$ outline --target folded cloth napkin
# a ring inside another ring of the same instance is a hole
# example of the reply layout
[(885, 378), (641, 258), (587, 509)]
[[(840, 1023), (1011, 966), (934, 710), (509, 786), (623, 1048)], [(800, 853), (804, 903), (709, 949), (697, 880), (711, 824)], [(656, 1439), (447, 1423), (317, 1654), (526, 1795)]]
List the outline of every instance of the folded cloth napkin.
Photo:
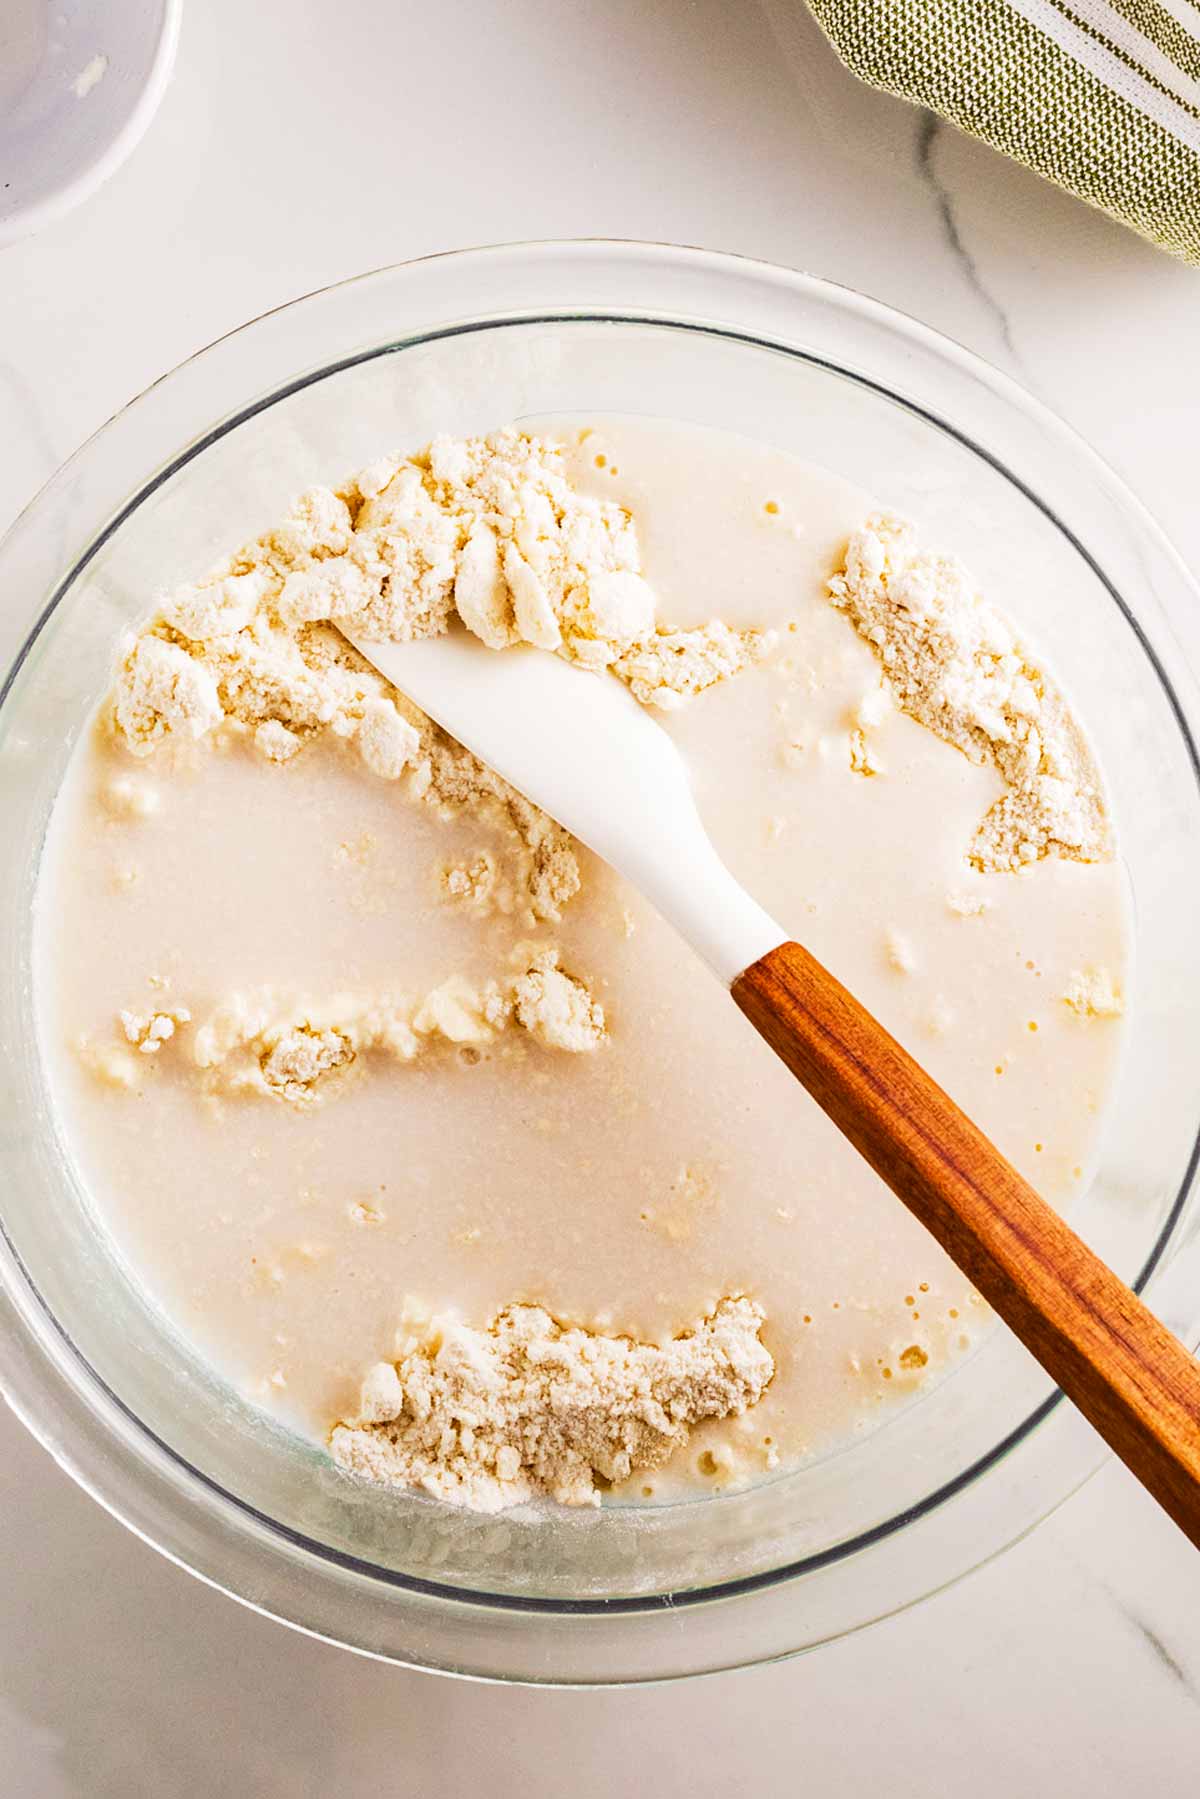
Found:
[(863, 80), (932, 110), (1122, 221), (1179, 258), (1200, 266), (1200, 0), (808, 0), (812, 11), (848, 68)]

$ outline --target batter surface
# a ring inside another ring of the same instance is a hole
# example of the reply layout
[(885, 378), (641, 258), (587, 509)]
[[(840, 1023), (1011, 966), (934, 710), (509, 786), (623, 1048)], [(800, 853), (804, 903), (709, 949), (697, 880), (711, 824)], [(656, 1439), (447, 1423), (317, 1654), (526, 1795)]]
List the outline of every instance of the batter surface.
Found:
[[(968, 1285), (788, 1076), (687, 949), (607, 867), (536, 819), (458, 790), (420, 731), (361, 701), (352, 732), (258, 722), (153, 733), (159, 677), (202, 713), (208, 700), (159, 657), (115, 728), (107, 706), (77, 751), (48, 838), (38, 907), (38, 980), (44, 1047), (65, 1141), (106, 1232), (160, 1306), (232, 1385), (299, 1431), (333, 1445), (358, 1472), (385, 1479), (405, 1393), (452, 1338), (457, 1356), (521, 1355), (551, 1335), (578, 1377), (577, 1333), (640, 1345), (636, 1376), (603, 1351), (624, 1402), (638, 1379), (680, 1400), (642, 1459), (621, 1457), (633, 1427), (611, 1421), (558, 1487), (506, 1453), (500, 1486), (469, 1493), (459, 1477), (428, 1485), (442, 1497), (493, 1504), (543, 1491), (578, 1500), (609, 1484), (635, 1498), (732, 1485), (824, 1450), (913, 1394), (967, 1350), (987, 1321)], [(958, 736), (929, 722), (950, 716), (915, 664), (889, 667), (871, 581), (908, 586), (900, 637), (937, 627), (946, 571), (931, 576), (892, 522), (862, 532), (874, 503), (837, 479), (768, 449), (692, 427), (605, 417), (547, 423), (575, 491), (629, 509), (658, 632), (723, 627), (721, 673), (657, 714), (686, 751), (710, 833), (739, 880), (879, 1016), (1053, 1203), (1064, 1208), (1086, 1180), (1116, 1060), (1125, 963), (1124, 897), (1098, 790), (1067, 768), (1018, 804), (1024, 770), (1087, 752), (1064, 708), (1035, 711), (1017, 678), (1008, 714), (986, 714), (949, 653)], [(655, 704), (657, 638), (615, 664), (641, 698)], [(641, 619), (642, 591), (606, 588), (607, 618)], [(605, 637), (576, 611), (576, 655)]]

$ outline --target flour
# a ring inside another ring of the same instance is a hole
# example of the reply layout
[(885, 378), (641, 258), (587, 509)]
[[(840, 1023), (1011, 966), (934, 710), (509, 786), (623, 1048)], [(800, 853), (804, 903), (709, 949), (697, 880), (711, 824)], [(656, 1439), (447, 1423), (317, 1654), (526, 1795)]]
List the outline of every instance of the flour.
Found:
[(849, 759), (851, 771), (865, 778), (869, 778), (885, 773), (885, 768), (865, 729), (860, 727), (851, 730), (849, 742)]
[(155, 1054), (174, 1037), (177, 1027), (190, 1021), (191, 1013), (186, 1007), (175, 1007), (140, 1012), (124, 1009), (119, 1016), (125, 1040), (144, 1054)]
[(109, 67), (109, 57), (105, 54), (101, 53), (93, 56), (72, 81), (71, 90), (77, 99), (84, 99), (96, 88), (103, 79)]
[(445, 902), (466, 911), (479, 915), (487, 913), (497, 901), (498, 870), (495, 858), (482, 849), (470, 858), (442, 865), (438, 872), (439, 893)]
[(889, 929), (885, 935), (885, 952), (889, 966), (897, 972), (904, 974), (911, 974), (917, 966), (917, 960), (913, 947), (908, 939), (895, 929)]
[[(569, 834), (453, 740), (379, 676), (336, 630), (324, 623), (292, 629), (273, 612), (256, 583), (255, 613), (231, 633), (180, 641), (169, 618), (182, 615), (176, 604), (164, 605), (142, 632), (126, 639), (109, 719), (118, 737), (135, 756), (149, 756), (176, 738), (232, 742), (244, 737), (271, 764), (290, 764), (308, 741), (326, 735), (353, 747), (374, 776), (395, 782), (408, 799), (446, 817), (469, 814), (492, 828), (506, 845), (511, 910), (525, 913), (531, 921), (556, 921), (579, 887), (578, 861)], [(239, 576), (217, 581), (213, 614), (206, 615), (191, 589), (185, 613), (195, 631), (229, 622), (225, 590)], [(241, 553), (280, 555), (278, 533)]]
[(536, 964), (512, 983), (512, 1003), (516, 1021), (543, 1047), (565, 1050), (571, 1053), (586, 1053), (598, 1047), (605, 1034), (604, 1010), (583, 984), (558, 968), (553, 958), (543, 954)]
[(613, 661), (614, 672), (627, 682), (639, 702), (667, 710), (676, 709), (707, 689), (742, 672), (767, 653), (775, 641), (772, 633), (736, 632), (716, 620), (690, 632), (662, 632), (630, 648)]
[[(360, 1076), (372, 1057), (406, 1065), (440, 1050), (484, 1049), (512, 1029), (526, 1035), (544, 1049), (582, 1055), (598, 1051), (609, 1034), (604, 1010), (582, 979), (559, 968), (556, 950), (523, 947), (521, 971), (477, 983), (453, 974), (417, 999), (381, 994), (365, 997), (342, 993), (323, 1000), (301, 999), (269, 987), (232, 995), (193, 1026), (189, 1056), (204, 1091), (214, 1096), (256, 1095), (305, 1109), (333, 1098), (352, 1069)], [(144, 1054), (158, 1054), (193, 1017), (185, 1006), (118, 1014), (124, 1042)], [(106, 1084), (133, 1087), (137, 1072), (119, 1045), (98, 1046), (86, 1041), (77, 1046), (85, 1066)]]
[(266, 760), (278, 763), (285, 763), (301, 749), (303, 739), (278, 720), (268, 719), (257, 726), (253, 734), (255, 747)]
[(530, 919), (556, 921), (579, 885), (578, 862), (567, 834), (458, 746), (374, 671), (336, 627), (368, 639), (406, 640), (439, 634), (456, 617), (494, 650), (520, 642), (559, 652), (595, 670), (611, 669), (644, 703), (672, 707), (745, 668), (768, 648), (769, 636), (714, 623), (688, 632), (659, 631), (654, 594), (642, 575), (635, 523), (622, 506), (578, 493), (566, 478), (555, 445), (509, 428), (484, 439), (439, 438), (418, 458), (377, 462), (339, 489), (312, 488), (279, 525), (203, 578), (161, 598), (156, 615), (124, 642), (111, 713), (113, 728), (135, 755), (149, 755), (167, 740), (246, 734), (268, 762), (288, 764), (312, 736), (327, 733), (355, 746), (368, 769), (438, 810), (476, 813), (518, 840), (519, 883)]
[(81, 1063), (100, 1084), (119, 1090), (132, 1091), (137, 1084), (141, 1070), (135, 1056), (129, 1049), (118, 1043), (95, 1043), (85, 1035), (76, 1039), (74, 1047)]
[(212, 729), (225, 715), (213, 671), (178, 645), (149, 634), (129, 642), (120, 673), (115, 713), (117, 723), (131, 747), (146, 754), (169, 734), (199, 739)]
[[(535, 921), (557, 922), (580, 887), (580, 870), (573, 840), (557, 823), (436, 726), (424, 720), (421, 755), (408, 781), (409, 796), (426, 801), (440, 816), (468, 815), (490, 825), (506, 843), (509, 875), (492, 889), (500, 910), (524, 912)], [(397, 702), (409, 707), (410, 717), (422, 717), (397, 695)]]
[(131, 819), (148, 818), (158, 810), (160, 797), (156, 789), (143, 782), (121, 777), (104, 782), (99, 794), (102, 806), (115, 819)]
[(665, 1463), (700, 1420), (740, 1415), (760, 1398), (774, 1373), (774, 1360), (759, 1338), (765, 1313), (748, 1297), (727, 1297), (686, 1333), (660, 1347), (559, 1325), (541, 1306), (513, 1305), (500, 1312), (483, 1331), (449, 1318), (406, 1314), (397, 1343), (397, 1360), (372, 1367), (362, 1384), (359, 1417), (333, 1427), (330, 1449), (338, 1464), (371, 1480), (398, 1487), (419, 1487), (442, 1501), (490, 1512), (543, 1496), (571, 1505), (599, 1504), (598, 1480), (612, 1484)]
[(952, 913), (961, 917), (981, 917), (989, 910), (992, 902), (984, 895), (968, 892), (958, 889), (953, 889), (946, 894), (946, 907)]
[(1081, 1018), (1117, 1018), (1124, 1012), (1123, 996), (1109, 969), (1105, 967), (1091, 967), (1072, 973), (1062, 997), (1065, 1003)]
[(968, 849), (968, 860), (982, 871), (1013, 871), (1051, 854), (1087, 863), (1111, 857), (1110, 829), (1097, 770), (1085, 740), (1064, 699), (1003, 618), (979, 598), (965, 569), (954, 558), (920, 550), (912, 527), (892, 515), (876, 514), (851, 536), (842, 570), (830, 581), (830, 595), (878, 655), (898, 707), (978, 763), (991, 763), (1008, 789), (988, 811)]
[(417, 728), (401, 716), (390, 699), (381, 696), (367, 700), (363, 707), (358, 732), (359, 751), (368, 768), (384, 779), (397, 780), (403, 772), (417, 761), (421, 748), (421, 736)]

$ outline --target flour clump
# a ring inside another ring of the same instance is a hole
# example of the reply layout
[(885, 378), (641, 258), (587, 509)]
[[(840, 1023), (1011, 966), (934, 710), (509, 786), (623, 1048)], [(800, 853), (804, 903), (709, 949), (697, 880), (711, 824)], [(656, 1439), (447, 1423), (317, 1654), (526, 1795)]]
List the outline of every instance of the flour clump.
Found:
[(1062, 997), (1065, 1004), (1081, 1018), (1117, 1018), (1124, 1012), (1124, 998), (1109, 968), (1101, 966), (1076, 971), (1072, 973)]
[(727, 1297), (687, 1332), (660, 1346), (562, 1326), (538, 1305), (507, 1306), (481, 1331), (447, 1317), (408, 1317), (402, 1325), (395, 1362), (377, 1364), (364, 1379), (358, 1417), (334, 1426), (329, 1443), (336, 1462), (358, 1475), (392, 1486), (421, 1488), (440, 1500), (482, 1511), (495, 1511), (543, 1496), (568, 1505), (597, 1505), (598, 1480), (612, 1484), (665, 1463), (700, 1421), (740, 1415), (760, 1398), (774, 1373), (774, 1360), (760, 1339), (765, 1313), (748, 1297)]
[(347, 639), (408, 641), (443, 633), (454, 618), (495, 650), (525, 642), (623, 679), (644, 704), (671, 707), (746, 668), (769, 648), (769, 635), (713, 624), (677, 633), (658, 626), (654, 591), (643, 576), (635, 522), (624, 506), (577, 492), (567, 477), (557, 445), (510, 428), (479, 439), (438, 438), (419, 456), (378, 461), (338, 489), (315, 487), (300, 496), (282, 522), (197, 581), (161, 597), (157, 611), (124, 646), (110, 713), (112, 729), (134, 755), (147, 756), (167, 740), (247, 736), (266, 761), (287, 765), (315, 735), (330, 736), (355, 748), (367, 769), (442, 813), (470, 811), (516, 840), (514, 881), (530, 921), (556, 921), (579, 886), (577, 857), (570, 836), (458, 745), (380, 676)]
[(191, 1012), (183, 1006), (145, 1011), (124, 1010), (119, 1014), (125, 1041), (147, 1055), (155, 1054), (175, 1036), (178, 1027), (190, 1022)]
[(968, 850), (968, 861), (982, 871), (1012, 871), (1051, 855), (1084, 862), (1106, 860), (1111, 856), (1111, 834), (1099, 777), (1091, 752), (1060, 691), (1027, 651), (1009, 624), (979, 597), (966, 570), (955, 558), (922, 550), (909, 523), (881, 512), (852, 534), (841, 571), (830, 581), (830, 595), (878, 655), (899, 708), (978, 763), (991, 763), (1002, 777), (1007, 789), (986, 814)]
[[(512, 1031), (548, 1051), (587, 1056), (602, 1048), (609, 1034), (605, 1010), (583, 979), (562, 969), (553, 946), (534, 951), (521, 946), (520, 971), (476, 982), (454, 973), (420, 996), (338, 994), (322, 999), (303, 998), (269, 987), (234, 993), (197, 1022), (191, 1032), (190, 1059), (203, 1091), (212, 1096), (258, 1095), (306, 1109), (335, 1097), (352, 1070), (360, 1077), (371, 1060), (403, 1065), (463, 1046), (474, 1050), (495, 1044)], [(193, 1018), (186, 1006), (119, 1013), (121, 1040), (144, 1055), (159, 1054)], [(88, 1042), (79, 1046), (84, 1063), (100, 1080), (116, 1083), (103, 1049)], [(125, 1069), (118, 1044), (113, 1044), (114, 1068)]]

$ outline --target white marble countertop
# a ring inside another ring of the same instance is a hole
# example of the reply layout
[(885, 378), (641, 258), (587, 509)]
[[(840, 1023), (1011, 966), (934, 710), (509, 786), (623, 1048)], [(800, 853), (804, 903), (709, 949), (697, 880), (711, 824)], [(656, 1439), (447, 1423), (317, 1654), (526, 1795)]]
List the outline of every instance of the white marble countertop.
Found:
[[(373, 266), (472, 242), (586, 234), (668, 239), (764, 256), (851, 284), (930, 322), (1011, 371), (1082, 430), (1145, 497), (1194, 566), (1200, 566), (1196, 433), (1200, 412), (1200, 276), (931, 119), (858, 86), (840, 67), (796, 0), (439, 0), (344, 0), (334, 9), (310, 0), (192, 0), (175, 78), (149, 136), (127, 166), (81, 212), (0, 255), (0, 527), (80, 440), (147, 383), (219, 333), (294, 295)], [(4, 1411), (0, 1418), (0, 1785), (16, 1799), (127, 1799), (243, 1793), (266, 1799), (487, 1790), (505, 1795), (763, 1792), (1085, 1796), (1196, 1794), (1200, 1759), (1200, 1560), (1122, 1470), (1111, 1466), (1027, 1541), (935, 1601), (815, 1655), (767, 1670), (666, 1689), (587, 1695), (480, 1688), (365, 1663), (244, 1612), (153, 1555), (79, 1493)], [(785, 54), (768, 15), (796, 23)]]

